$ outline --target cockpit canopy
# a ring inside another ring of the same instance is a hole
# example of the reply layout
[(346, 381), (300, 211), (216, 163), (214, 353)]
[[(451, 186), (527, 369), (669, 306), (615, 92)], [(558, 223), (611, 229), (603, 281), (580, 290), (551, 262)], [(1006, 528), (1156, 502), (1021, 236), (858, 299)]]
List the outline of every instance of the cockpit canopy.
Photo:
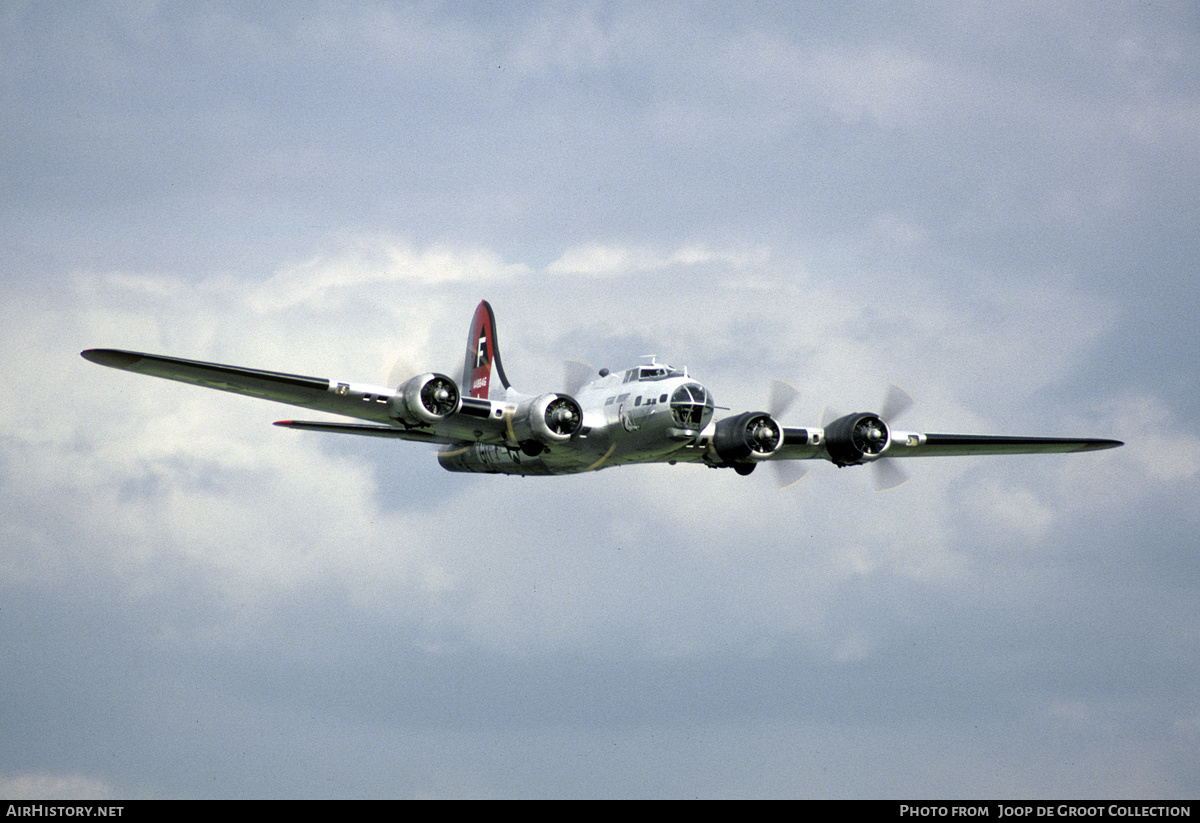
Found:
[(674, 377), (687, 377), (686, 370), (676, 368), (663, 364), (654, 363), (627, 370), (622, 383), (638, 381), (654, 381)]
[(670, 399), (670, 407), (675, 424), (681, 428), (699, 430), (706, 426), (713, 414), (714, 402), (710, 393), (699, 383), (684, 383), (674, 390)]

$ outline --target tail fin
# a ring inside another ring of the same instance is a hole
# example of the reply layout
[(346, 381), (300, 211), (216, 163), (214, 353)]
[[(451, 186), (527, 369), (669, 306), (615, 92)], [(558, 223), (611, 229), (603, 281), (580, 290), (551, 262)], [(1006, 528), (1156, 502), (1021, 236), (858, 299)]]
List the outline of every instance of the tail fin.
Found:
[(503, 397), (509, 387), (502, 365), (499, 352), (494, 314), (489, 303), (485, 299), (478, 304), (469, 329), (463, 373), (462, 388), (471, 398), (498, 399)]

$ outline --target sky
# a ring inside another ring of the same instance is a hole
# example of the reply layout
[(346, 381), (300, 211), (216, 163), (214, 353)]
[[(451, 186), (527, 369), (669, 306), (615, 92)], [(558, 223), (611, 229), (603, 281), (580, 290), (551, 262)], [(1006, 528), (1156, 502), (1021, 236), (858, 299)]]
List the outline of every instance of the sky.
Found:
[[(0, 17), (0, 401), (0, 796), (80, 798), (468, 797), (1193, 798), (1200, 794), (1200, 348), (1195, 327), (1200, 285), (1200, 12), (1188, 2), (677, 3), (8, 2)], [(470, 315), (483, 298), (494, 306), (508, 379), (529, 394), (562, 389), (564, 358), (623, 369), (648, 353), (688, 370), (730, 409), (763, 408), (776, 377), (801, 390), (784, 423), (815, 426), (826, 410), (876, 409), (892, 382), (917, 400), (900, 425), (927, 431), (1121, 438), (1125, 448), (1088, 454), (912, 461), (906, 485), (877, 494), (867, 470), (819, 464), (795, 487), (698, 466), (636, 466), (556, 479), (447, 474), (424, 445), (278, 429), (294, 408), (97, 367), (77, 355), (88, 347), (124, 348), (351, 381), (382, 382), (397, 369), (458, 371)]]

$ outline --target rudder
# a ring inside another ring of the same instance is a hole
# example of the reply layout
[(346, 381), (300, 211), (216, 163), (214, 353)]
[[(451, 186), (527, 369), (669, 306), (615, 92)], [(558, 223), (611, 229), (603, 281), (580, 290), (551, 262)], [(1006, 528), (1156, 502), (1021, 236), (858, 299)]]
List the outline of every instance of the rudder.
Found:
[(470, 397), (485, 399), (498, 399), (503, 397), (509, 387), (501, 362), (497, 338), (495, 318), (492, 308), (486, 300), (482, 300), (476, 309), (469, 328), (463, 372), (462, 389)]

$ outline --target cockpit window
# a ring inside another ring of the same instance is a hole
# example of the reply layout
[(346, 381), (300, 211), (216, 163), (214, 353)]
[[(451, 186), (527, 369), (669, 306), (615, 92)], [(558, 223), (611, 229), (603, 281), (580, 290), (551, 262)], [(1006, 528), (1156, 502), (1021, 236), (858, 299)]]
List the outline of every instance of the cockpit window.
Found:
[(712, 397), (704, 387), (696, 383), (685, 383), (677, 388), (671, 395), (670, 406), (673, 418), (677, 426), (688, 429), (702, 429), (712, 417), (714, 406)]
[(638, 381), (651, 381), (664, 379), (670, 377), (681, 377), (685, 376), (684, 370), (674, 368), (660, 364), (643, 366), (638, 369)]

